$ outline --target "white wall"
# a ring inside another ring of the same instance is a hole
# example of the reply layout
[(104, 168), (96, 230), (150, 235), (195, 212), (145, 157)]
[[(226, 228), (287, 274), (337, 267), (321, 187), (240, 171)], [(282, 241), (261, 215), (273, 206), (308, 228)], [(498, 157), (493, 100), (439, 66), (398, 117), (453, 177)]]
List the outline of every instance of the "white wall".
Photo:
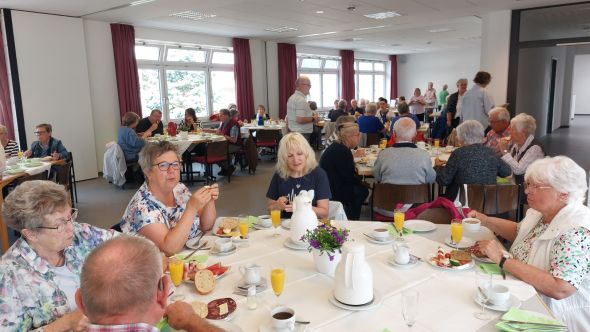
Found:
[(264, 42), (260, 40), (251, 39), (249, 40), (252, 71), (253, 97), (254, 99), (254, 112), (256, 111), (256, 107), (260, 104), (265, 105), (268, 110), (267, 83), (266, 79), (267, 75), (266, 70), (266, 47)]
[(590, 54), (585, 54), (583, 55), (575, 55), (574, 62), (572, 92), (576, 97), (575, 114), (590, 114), (590, 93), (588, 93), (590, 90)]
[(424, 91), (427, 87), (427, 82), (432, 81), (436, 90), (441, 92), (443, 84), (448, 84), (450, 93), (456, 92), (456, 81), (461, 78), (467, 78), (471, 87), (473, 75), (479, 70), (480, 52), (478, 48), (456, 50), (447, 52), (427, 53), (423, 53), (403, 55), (398, 55), (398, 95), (409, 98), (417, 87)]
[[(493, 97), (496, 105), (500, 105), (505, 103), (507, 97), (508, 75), (510, 41), (511, 19), (511, 10), (492, 12), (483, 16), (482, 21), (482, 36), (480, 64), (480, 70), (489, 72), (492, 76), (492, 80), (487, 89)], [(470, 80), (471, 80), (475, 73), (471, 75)]]
[(114, 59), (110, 27), (110, 23), (88, 20), (84, 20), (84, 25), (87, 59), (90, 84), (90, 91), (92, 110), (92, 114), (95, 136), (94, 141), (96, 153), (97, 166), (97, 172), (102, 172), (103, 156), (106, 143), (117, 140), (117, 132), (120, 125), (120, 117)]
[(24, 117), (28, 143), (35, 141), (34, 128), (36, 124), (47, 122), (53, 124), (53, 135), (62, 140), (67, 149), (74, 154), (77, 181), (96, 177), (96, 157), (94, 139), (94, 131), (92, 119), (88, 69), (84, 39), (83, 23), (81, 19), (59, 16), (16, 11), (12, 11), (12, 16)]
[(279, 84), (277, 42), (265, 42), (266, 50), (266, 56), (267, 60), (266, 65), (266, 72), (268, 104), (268, 111), (271, 118), (279, 118), (279, 92), (278, 88)]

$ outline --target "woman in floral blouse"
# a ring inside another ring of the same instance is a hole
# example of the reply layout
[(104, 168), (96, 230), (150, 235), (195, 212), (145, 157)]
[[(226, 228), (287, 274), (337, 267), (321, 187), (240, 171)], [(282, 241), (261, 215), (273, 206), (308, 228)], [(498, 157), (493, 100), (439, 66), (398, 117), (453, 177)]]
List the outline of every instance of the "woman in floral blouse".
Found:
[(103, 230), (89, 225), (75, 222), (77, 210), (71, 208), (70, 196), (61, 185), (48, 181), (28, 181), (20, 185), (7, 197), (3, 207), (3, 213), (7, 225), (21, 233), (22, 237), (18, 239), (2, 257), (0, 263), (0, 331), (26, 331), (34, 329), (53, 331), (84, 331), (89, 321), (77, 308), (74, 294), (79, 285), (79, 278), (84, 260), (91, 251), (103, 242), (113, 237), (116, 232)]
[(496, 241), (479, 241), (478, 244), (482, 252), (506, 271), (535, 287), (558, 318), (566, 323), (570, 331), (590, 331), (590, 234), (590, 210), (582, 203), (587, 189), (584, 170), (568, 157), (559, 156), (551, 158), (538, 159), (529, 166), (525, 175), (525, 190), (529, 207), (525, 217), (519, 224), (508, 220), (493, 218), (472, 210), (469, 216), (479, 218), (484, 226), (513, 243), (509, 254), (504, 252), (502, 246)]
[(147, 143), (139, 155), (139, 163), (145, 176), (146, 180), (133, 197), (127, 207), (120, 223), (123, 232), (133, 234), (138, 233), (153, 241), (166, 255), (172, 255), (182, 250), (187, 240), (196, 237), (198, 230), (207, 231), (211, 229), (216, 217), (215, 201), (219, 196), (218, 184), (206, 186), (192, 193), (184, 184), (180, 183), (180, 161), (176, 146), (169, 142), (164, 141), (157, 143)]

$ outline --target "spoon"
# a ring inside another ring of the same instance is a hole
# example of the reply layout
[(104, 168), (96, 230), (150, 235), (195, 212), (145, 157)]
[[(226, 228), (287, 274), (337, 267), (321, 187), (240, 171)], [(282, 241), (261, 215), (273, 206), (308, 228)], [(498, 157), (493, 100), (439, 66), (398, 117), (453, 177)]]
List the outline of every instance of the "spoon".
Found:
[(456, 200), (455, 202), (454, 200), (454, 204), (459, 213), (462, 217), (464, 219), (466, 218), (464, 214), (462, 205), (460, 201)]
[(310, 324), (310, 321), (302, 321), (296, 320), (295, 323), (304, 325), (309, 324)]

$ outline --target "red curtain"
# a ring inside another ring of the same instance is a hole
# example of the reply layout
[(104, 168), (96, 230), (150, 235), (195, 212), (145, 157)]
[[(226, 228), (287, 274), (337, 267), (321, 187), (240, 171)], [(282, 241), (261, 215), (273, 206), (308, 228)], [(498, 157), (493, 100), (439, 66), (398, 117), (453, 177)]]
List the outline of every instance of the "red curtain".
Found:
[(254, 105), (253, 90), (251, 57), (250, 54), (249, 39), (233, 38), (232, 42), (234, 55), (234, 72), (236, 87), (236, 101), (237, 107), (240, 112), (241, 119), (250, 119), (254, 117)]
[(348, 50), (340, 50), (341, 64), (341, 98), (345, 100), (349, 103), (351, 99), (354, 99), (355, 95), (355, 82), (354, 59), (354, 51)]
[(10, 90), (9, 83), (6, 58), (5, 55), (3, 41), (2, 30), (0, 27), (0, 123), (6, 126), (7, 130), (8, 137), (14, 140), (15, 138), (13, 124)]
[(115, 64), (119, 105), (119, 109), (121, 116), (128, 112), (133, 112), (138, 114), (141, 118), (142, 114), (141, 110), (140, 91), (137, 64), (135, 56), (135, 35), (133, 26), (121, 24), (111, 24), (111, 30)]
[(398, 76), (397, 59), (397, 55), (390, 55), (391, 67), (391, 74), (390, 95), (390, 99), (394, 99), (398, 97)]
[(297, 63), (296, 48), (294, 44), (278, 43), (277, 46), (278, 63), (279, 83), (279, 116), (282, 120), (286, 117), (287, 109), (287, 104), (288, 98), (292, 95), (296, 88), (295, 83), (297, 76)]

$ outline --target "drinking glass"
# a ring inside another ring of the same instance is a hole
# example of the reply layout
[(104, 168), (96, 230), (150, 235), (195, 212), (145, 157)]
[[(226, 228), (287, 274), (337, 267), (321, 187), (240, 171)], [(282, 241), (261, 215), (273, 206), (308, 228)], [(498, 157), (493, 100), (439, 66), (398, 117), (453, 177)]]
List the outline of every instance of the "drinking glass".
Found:
[(248, 216), (244, 215), (240, 215), (238, 216), (239, 220), (239, 224), (238, 228), (240, 233), (241, 238), (244, 239), (247, 237), (249, 229)]
[(271, 218), (272, 224), (274, 228), (274, 236), (278, 236), (279, 235), (278, 230), (279, 225), (280, 227), (281, 221), (281, 211), (277, 209), (273, 210), (271, 210)]
[(394, 225), (400, 237), (403, 235), (403, 230), (405, 218), (405, 214), (403, 211), (399, 210), (395, 210), (394, 213)]
[(402, 314), (404, 319), (407, 326), (411, 328), (415, 323), (419, 305), (419, 293), (415, 290), (408, 290), (402, 293)]
[(457, 246), (460, 242), (462, 238), (463, 232), (463, 227), (462, 222), (458, 221), (456, 222), (452, 222), (451, 225), (451, 243)]
[(277, 304), (280, 305), (279, 300), (279, 296), (282, 294), (284, 286), (285, 278), (285, 273), (284, 266), (280, 265), (275, 265), (271, 267), (271, 270), (270, 277), (273, 290), (277, 298)]
[(487, 295), (481, 293), (492, 287), (492, 275), (485, 272), (481, 270), (479, 266), (476, 267), (476, 288), (477, 298), (481, 305), (481, 310), (473, 314), (477, 319), (484, 320), (488, 320), (492, 318), (491, 314), (485, 311), (485, 303), (487, 300)]
[(184, 266), (184, 262), (181, 260), (177, 258), (172, 257), (169, 261), (169, 269), (170, 277), (172, 282), (175, 286), (179, 286), (181, 284), (183, 277)]

